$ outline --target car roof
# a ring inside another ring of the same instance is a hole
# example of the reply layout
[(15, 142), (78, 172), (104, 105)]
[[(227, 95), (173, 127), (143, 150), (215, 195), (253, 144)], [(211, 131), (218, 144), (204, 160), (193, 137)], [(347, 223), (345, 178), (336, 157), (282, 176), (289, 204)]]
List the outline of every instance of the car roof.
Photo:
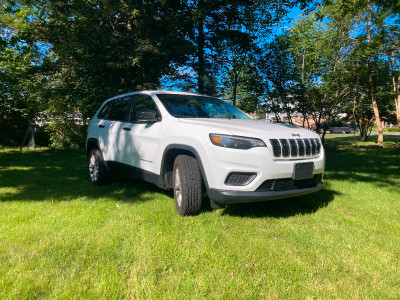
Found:
[(198, 96), (211, 97), (211, 96), (199, 94), (191, 92), (174, 91), (158, 90), (146, 90), (142, 91), (138, 91), (130, 92), (122, 94), (117, 95), (106, 100), (103, 102), (107, 102), (118, 98), (127, 96), (131, 95), (142, 94), (146, 94), (152, 96), (158, 94), (174, 94), (187, 95)]

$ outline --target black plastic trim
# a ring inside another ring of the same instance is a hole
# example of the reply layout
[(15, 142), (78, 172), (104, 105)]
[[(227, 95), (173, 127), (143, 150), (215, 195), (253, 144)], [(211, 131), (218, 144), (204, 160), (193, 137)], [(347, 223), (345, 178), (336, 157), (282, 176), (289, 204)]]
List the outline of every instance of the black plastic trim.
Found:
[(243, 203), (263, 201), (273, 200), (294, 197), (303, 195), (315, 192), (323, 188), (323, 183), (321, 182), (315, 187), (303, 189), (298, 189), (286, 191), (249, 192), (226, 190), (209, 189), (208, 194), (209, 198), (213, 201), (220, 204), (226, 204)]
[(99, 144), (97, 139), (95, 138), (91, 138), (87, 139), (86, 143), (86, 147), (87, 155), (89, 151), (88, 146), (89, 143), (93, 143), (97, 145), (97, 148), (99, 148)]
[[(257, 173), (251, 172), (230, 172), (226, 178), (224, 183), (228, 186), (245, 186), (249, 184), (257, 177)], [(247, 180), (239, 184), (230, 184), (229, 181), (230, 177), (236, 175), (247, 176)]]
[(160, 175), (126, 164), (114, 161), (106, 161), (107, 164), (112, 176), (119, 176), (128, 177), (140, 180), (146, 181), (152, 183), (156, 185), (159, 185), (160, 177)]
[(204, 167), (203, 166), (200, 156), (196, 150), (192, 147), (187, 145), (181, 144), (169, 144), (165, 149), (163, 155), (161, 164), (160, 177), (161, 179), (165, 171), (165, 156), (168, 151), (172, 149), (184, 150), (193, 153), (198, 162), (203, 180), (206, 188), (207, 192), (209, 191), (209, 187)]

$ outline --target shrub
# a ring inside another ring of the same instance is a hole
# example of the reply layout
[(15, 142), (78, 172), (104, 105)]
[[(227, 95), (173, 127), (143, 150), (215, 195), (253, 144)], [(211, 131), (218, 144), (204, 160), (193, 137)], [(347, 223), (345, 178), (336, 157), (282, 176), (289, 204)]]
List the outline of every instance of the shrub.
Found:
[(76, 124), (73, 120), (63, 119), (55, 119), (50, 122), (46, 129), (50, 137), (51, 146), (58, 148), (83, 148), (85, 145), (87, 130), (87, 125), (80, 125)]
[(11, 118), (5, 118), (4, 116), (0, 116), (0, 145), (9, 146), (20, 146), (23, 140), (25, 134), (27, 130), (29, 123), (27, 120), (21, 117), (19, 119), (15, 117)]
[(400, 132), (400, 127), (390, 127), (382, 129), (385, 131), (383, 132)]

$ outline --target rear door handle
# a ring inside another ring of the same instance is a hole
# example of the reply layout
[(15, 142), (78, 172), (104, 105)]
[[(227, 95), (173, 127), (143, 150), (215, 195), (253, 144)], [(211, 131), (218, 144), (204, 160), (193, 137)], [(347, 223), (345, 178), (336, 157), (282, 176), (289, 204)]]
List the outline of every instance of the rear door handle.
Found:
[(128, 127), (123, 127), (123, 130), (128, 131), (130, 131), (132, 129)]
[(97, 126), (100, 128), (105, 128), (105, 126), (101, 124)]

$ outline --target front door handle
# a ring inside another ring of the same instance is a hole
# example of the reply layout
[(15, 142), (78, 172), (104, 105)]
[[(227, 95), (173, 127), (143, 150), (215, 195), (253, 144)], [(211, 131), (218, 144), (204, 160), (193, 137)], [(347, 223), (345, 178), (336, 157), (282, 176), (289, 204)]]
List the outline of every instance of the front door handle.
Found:
[(97, 126), (100, 128), (105, 128), (105, 126), (101, 124)]
[(128, 131), (130, 131), (132, 129), (128, 127), (123, 127), (123, 130)]

